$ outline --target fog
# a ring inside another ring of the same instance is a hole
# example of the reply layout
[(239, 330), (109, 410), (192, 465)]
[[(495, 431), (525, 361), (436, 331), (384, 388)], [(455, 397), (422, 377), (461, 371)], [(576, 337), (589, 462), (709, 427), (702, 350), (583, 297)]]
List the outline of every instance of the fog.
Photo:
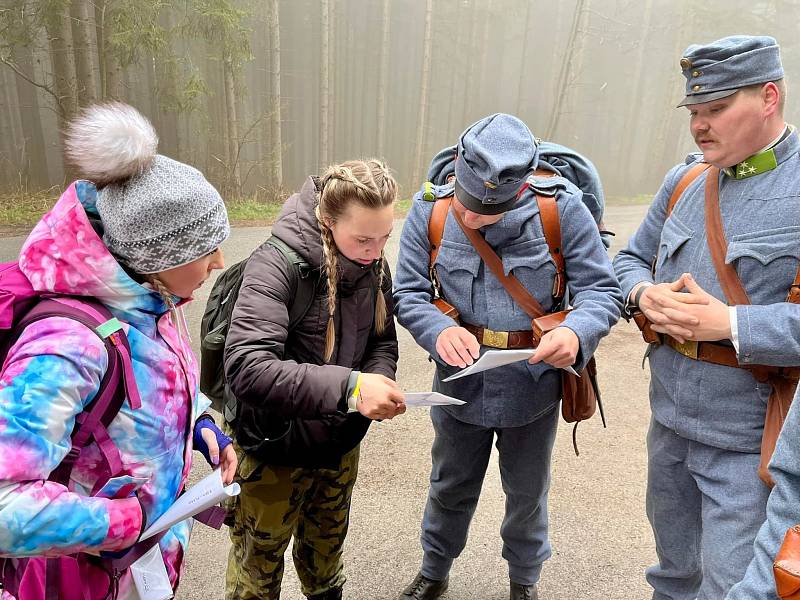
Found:
[(261, 2), (238, 0), (50, 0), (46, 1), (0, 0), (0, 190), (60, 187), (69, 176), (61, 162), (59, 130), (81, 106), (105, 99), (118, 99), (134, 105), (152, 120), (161, 138), (159, 152), (199, 167), (226, 197), (278, 198), (330, 163), (356, 157), (383, 156), (399, 178), (405, 197), (421, 186), (430, 158), (441, 148), (455, 143), (460, 132), (480, 117), (500, 110), (522, 117), (537, 137), (558, 142), (585, 154), (597, 165), (609, 197), (653, 194), (667, 169), (695, 149), (688, 133), (688, 112), (677, 108), (685, 84), (678, 63), (686, 45), (741, 33), (774, 35), (781, 44), (790, 91), (786, 117), (790, 123), (794, 114), (791, 85), (800, 66), (797, 38), (800, 1), (710, 0), (701, 3), (677, 0), (266, 0)]

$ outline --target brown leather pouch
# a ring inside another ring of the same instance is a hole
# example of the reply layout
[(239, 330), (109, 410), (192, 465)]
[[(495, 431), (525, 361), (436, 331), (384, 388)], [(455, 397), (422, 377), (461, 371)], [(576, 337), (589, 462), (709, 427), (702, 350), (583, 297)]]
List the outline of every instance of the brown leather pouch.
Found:
[(632, 317), (635, 323), (640, 330), (643, 338), (646, 343), (659, 343), (660, 339), (658, 333), (652, 330), (651, 324), (642, 311), (637, 309), (632, 312)]
[(460, 315), (456, 308), (447, 302), (442, 298), (437, 298), (432, 300), (432, 304), (443, 314), (451, 318), (457, 322), (459, 322)]
[(532, 319), (531, 325), (533, 341), (534, 345), (538, 345), (543, 335), (562, 325), (566, 317), (572, 309), (548, 314)]
[(787, 531), (782, 544), (778, 551), (773, 564), (773, 570), (775, 581), (776, 595), (783, 600), (800, 600), (800, 525), (795, 525)]
[[(772, 388), (767, 404), (764, 427), (762, 435), (761, 456), (758, 471), (759, 476), (768, 486), (772, 487), (774, 483), (768, 471), (768, 465), (771, 459), (778, 439), (794, 396), (798, 383), (797, 379), (778, 376), (772, 376), (767, 379)], [(800, 541), (798, 541), (798, 556), (800, 556)], [(800, 600), (800, 595), (796, 596)]]

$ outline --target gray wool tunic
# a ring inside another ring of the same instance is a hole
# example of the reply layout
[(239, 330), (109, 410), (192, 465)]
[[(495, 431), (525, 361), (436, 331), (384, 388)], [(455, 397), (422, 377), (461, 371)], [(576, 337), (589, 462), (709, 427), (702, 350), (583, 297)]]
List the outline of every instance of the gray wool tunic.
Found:
[[(785, 302), (789, 288), (797, 272), (800, 254), (800, 140), (794, 131), (773, 148), (779, 165), (774, 169), (740, 181), (720, 172), (719, 194), (723, 225), (728, 243), (726, 262), (735, 267), (751, 301), (751, 305), (736, 307), (740, 364), (759, 364), (781, 366), (800, 365), (800, 306)], [(683, 437), (723, 449), (759, 453), (770, 384), (759, 382), (746, 370), (707, 363), (688, 358), (665, 346), (658, 346), (650, 354), (651, 378), (650, 399), (654, 419)], [(669, 171), (643, 222), (628, 244), (613, 260), (625, 299), (636, 284), (643, 281), (670, 282), (689, 271), (704, 290), (725, 302), (707, 245), (704, 214), (704, 188), (707, 172), (698, 177), (687, 189), (669, 217), (665, 219), (667, 204), (674, 188), (688, 169), (703, 157), (693, 153), (687, 160)], [(655, 277), (651, 273), (651, 265), (655, 259)]]
[[(467, 405), (444, 408), (454, 417), (464, 422), (487, 427), (517, 427), (530, 423), (553, 408), (560, 398), (560, 378), (557, 370), (544, 363), (533, 365), (523, 361), (445, 383), (441, 380), (460, 370), (444, 364), (435, 350), (436, 339), (443, 330), (456, 324), (431, 305), (432, 288), (428, 273), (429, 263), (428, 223), (433, 205), (417, 193), (403, 229), (394, 288), (395, 312), (400, 322), (437, 363), (433, 389), (466, 401)], [(537, 180), (534, 187), (544, 194), (555, 194), (561, 222), (563, 246), (570, 296), (575, 309), (563, 323), (576, 333), (580, 342), (577, 368), (582, 368), (599, 343), (619, 318), (622, 304), (620, 289), (594, 220), (581, 199), (581, 191), (562, 176)], [(530, 318), (514, 301), (502, 285), (487, 268), (450, 213), (446, 222), (435, 267), (444, 296), (459, 312), (463, 321), (498, 331), (531, 329)], [(556, 269), (548, 250), (533, 192), (528, 190), (512, 210), (506, 212), (500, 221), (481, 230), (489, 244), (501, 257), (505, 273), (513, 273), (547, 311), (554, 310), (552, 292)]]

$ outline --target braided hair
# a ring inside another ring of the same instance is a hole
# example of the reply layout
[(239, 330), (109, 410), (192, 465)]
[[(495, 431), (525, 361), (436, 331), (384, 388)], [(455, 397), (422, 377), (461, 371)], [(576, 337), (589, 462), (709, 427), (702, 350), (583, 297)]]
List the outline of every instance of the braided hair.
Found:
[[(325, 361), (330, 360), (335, 344), (334, 316), (336, 305), (338, 270), (337, 247), (331, 230), (324, 220), (335, 221), (345, 212), (351, 201), (355, 201), (361, 206), (372, 209), (381, 208), (392, 205), (396, 198), (398, 189), (397, 184), (385, 163), (376, 159), (353, 160), (329, 167), (323, 175), (320, 182), (321, 189), (319, 203), (316, 210), (316, 216), (321, 233), (324, 267), (328, 281), (328, 295), (327, 299), (328, 317), (325, 344)], [(383, 290), (386, 268), (385, 256), (382, 250), (378, 266), (378, 277), (374, 319), (376, 332), (379, 336), (386, 330), (388, 313)]]

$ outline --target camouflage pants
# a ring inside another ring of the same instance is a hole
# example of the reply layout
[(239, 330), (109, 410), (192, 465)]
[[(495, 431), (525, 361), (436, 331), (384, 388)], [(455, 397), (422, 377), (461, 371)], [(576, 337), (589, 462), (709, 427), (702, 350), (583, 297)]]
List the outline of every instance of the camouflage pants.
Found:
[(229, 506), (230, 535), (232, 542), (226, 576), (226, 600), (275, 600), (279, 598), (284, 566), (284, 554), (293, 536), (293, 561), (305, 595), (310, 596), (343, 586), (345, 579), (343, 571), (342, 549), (348, 527), (351, 495), (357, 476), (359, 451), (357, 447), (343, 457), (339, 469), (314, 469), (259, 465), (255, 459), (240, 452), (239, 479), (242, 491)]

